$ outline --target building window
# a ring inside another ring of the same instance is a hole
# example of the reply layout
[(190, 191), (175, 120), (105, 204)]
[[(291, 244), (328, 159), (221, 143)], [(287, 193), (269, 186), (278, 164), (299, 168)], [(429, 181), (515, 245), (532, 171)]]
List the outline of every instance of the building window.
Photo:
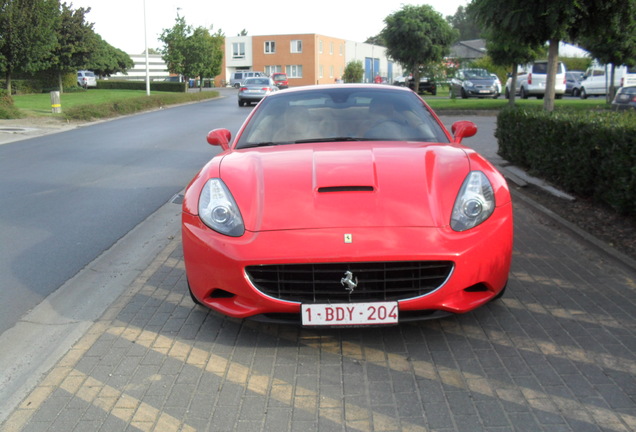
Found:
[(332, 42), (330, 42), (330, 55), (333, 55), (334, 53), (334, 43)]
[(323, 78), (324, 74), (323, 69), (324, 71), (323, 65), (320, 65), (319, 68), (319, 78)]
[(291, 78), (302, 78), (302, 65), (287, 65), (286, 68), (286, 72), (288, 77)]
[(330, 66), (330, 78), (333, 78), (334, 76), (334, 66), (332, 66), (334, 65)]
[(266, 41), (265, 44), (265, 53), (267, 54), (271, 54), (276, 52), (276, 48), (275, 41)]
[(265, 66), (265, 70), (264, 71), (266, 75), (270, 75), (270, 76), (274, 73), (278, 72), (282, 72), (282, 66), (280, 65), (267, 65), (269, 66)]
[(232, 43), (232, 54), (233, 58), (244, 58), (245, 56), (245, 43), (243, 42), (234, 42), (236, 43)]
[(292, 40), (291, 43), (290, 49), (291, 53), (302, 53), (302, 41), (300, 40)]
[(322, 54), (323, 52), (323, 42), (320, 38), (319, 40), (319, 53)]

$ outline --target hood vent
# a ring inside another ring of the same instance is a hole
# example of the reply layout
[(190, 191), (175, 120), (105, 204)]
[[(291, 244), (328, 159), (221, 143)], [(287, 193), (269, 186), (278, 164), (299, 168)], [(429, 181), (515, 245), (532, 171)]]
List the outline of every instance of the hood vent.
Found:
[(374, 192), (374, 186), (333, 186), (331, 187), (319, 187), (318, 190), (319, 193), (342, 192)]

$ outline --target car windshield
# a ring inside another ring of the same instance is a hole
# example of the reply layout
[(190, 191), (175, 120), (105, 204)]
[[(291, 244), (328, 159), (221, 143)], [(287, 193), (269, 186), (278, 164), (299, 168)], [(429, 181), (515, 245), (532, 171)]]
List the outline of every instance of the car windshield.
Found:
[(622, 87), (621, 93), (628, 94), (636, 94), (636, 87), (624, 87), (623, 89)]
[(257, 86), (265, 85), (269, 85), (269, 79), (265, 78), (250, 78), (245, 80), (244, 84), (247, 86), (248, 85), (259, 85)]
[(385, 141), (403, 141), (448, 142), (446, 134), (418, 96), (411, 92), (406, 91), (342, 86), (338, 88), (332, 88), (305, 90), (298, 92), (280, 92), (263, 100), (239, 138), (236, 147), (241, 148), (297, 143), (380, 140)]
[(486, 70), (482, 69), (467, 69), (469, 70), (464, 70), (464, 74), (467, 79), (493, 79), (492, 77)]

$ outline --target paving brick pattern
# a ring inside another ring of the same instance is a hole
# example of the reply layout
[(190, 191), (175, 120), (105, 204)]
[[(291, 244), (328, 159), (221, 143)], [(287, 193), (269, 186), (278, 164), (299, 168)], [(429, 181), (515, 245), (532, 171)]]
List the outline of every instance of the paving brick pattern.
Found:
[(515, 203), (516, 233), (514, 261), (507, 293), (504, 298), (463, 316), (377, 329), (304, 330), (297, 327), (241, 322), (219, 316), (193, 304), (187, 292), (180, 241), (177, 237), (60, 362), (2, 425), (4, 431), (328, 431), (498, 431), (636, 431), (636, 276), (573, 239), (564, 231), (519, 201)]

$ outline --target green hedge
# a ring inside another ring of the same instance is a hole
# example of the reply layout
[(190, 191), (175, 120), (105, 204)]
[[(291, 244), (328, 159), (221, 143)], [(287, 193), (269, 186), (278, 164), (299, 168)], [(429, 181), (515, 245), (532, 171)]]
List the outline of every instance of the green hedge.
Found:
[[(102, 89), (113, 89), (136, 90), (146, 90), (146, 81), (116, 80), (97, 80), (97, 88)], [(178, 92), (187, 92), (186, 83), (159, 81), (150, 81), (150, 90), (153, 91)]]
[(609, 205), (624, 214), (636, 215), (636, 112), (580, 112), (558, 111), (548, 113), (540, 109), (506, 108), (498, 114), (496, 136), (499, 143), (499, 154), (508, 161), (525, 168), (569, 192), (584, 197), (589, 197)]
[(142, 111), (181, 103), (196, 102), (217, 97), (220, 95), (217, 91), (207, 91), (205, 92), (173, 93), (161, 93), (113, 101), (107, 103), (78, 105), (65, 109), (63, 112), (64, 117), (70, 120), (80, 120), (84, 121), (130, 114)]

